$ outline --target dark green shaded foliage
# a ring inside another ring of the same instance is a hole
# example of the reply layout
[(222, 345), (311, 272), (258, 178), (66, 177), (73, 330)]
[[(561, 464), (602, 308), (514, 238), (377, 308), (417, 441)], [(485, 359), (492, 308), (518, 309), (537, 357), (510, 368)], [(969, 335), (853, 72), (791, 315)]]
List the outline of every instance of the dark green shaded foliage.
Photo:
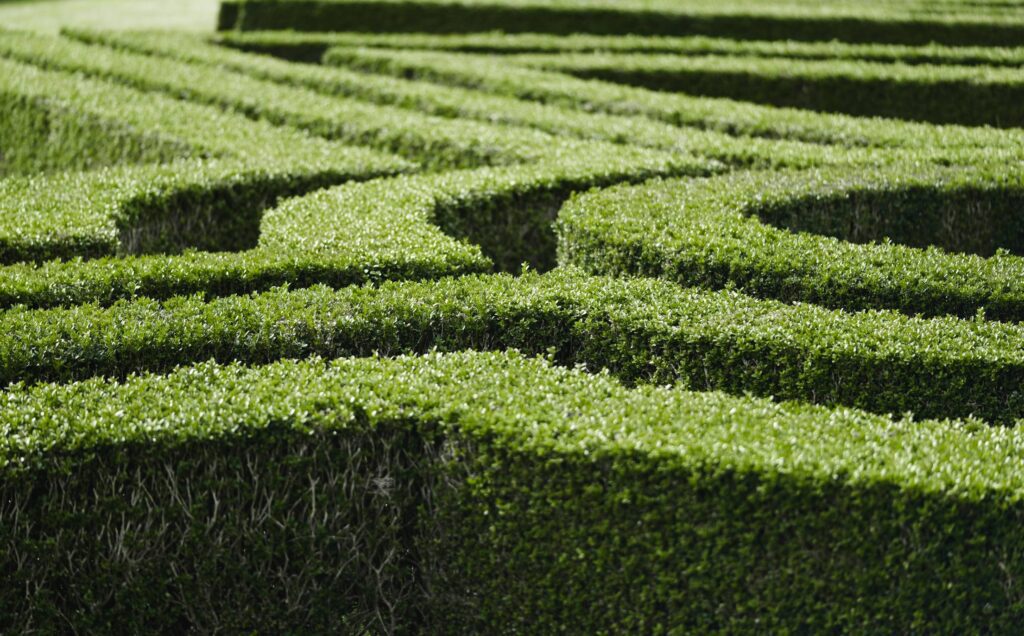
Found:
[[(975, 148), (992, 160), (994, 154), (1002, 154), (1006, 160), (1020, 160), (1021, 135), (1002, 130), (956, 126), (939, 126), (901, 121), (858, 118), (845, 115), (786, 109), (730, 100), (661, 92), (603, 81), (582, 79), (563, 73), (514, 65), (503, 57), (430, 51), (344, 47), (329, 48), (323, 59), (325, 64), (476, 89), (485, 92), (609, 114), (640, 116), (679, 126), (689, 126), (736, 135), (853, 147), (913, 149), (915, 156), (925, 151), (945, 151), (947, 164), (971, 164), (983, 159), (977, 153), (966, 160), (955, 152)], [(286, 33), (279, 37), (285, 41), (292, 40), (295, 36)]]
[(3, 627), (62, 631), (66, 620), (95, 631), (290, 630), (481, 632), (516, 630), (572, 633), (797, 630), (881, 631), (1010, 630), (1020, 619), (1021, 527), (1021, 432), (966, 423), (896, 421), (859, 412), (661, 388), (624, 389), (613, 381), (510, 354), (465, 353), (389, 360), (289, 361), (261, 368), (205, 364), (161, 376), (18, 388), (3, 393), (0, 502), (11, 521), (0, 526), (0, 563), (15, 576), (0, 583)]
[(229, 0), (222, 3), (217, 27), (221, 30), (291, 29), (301, 31), (409, 32), (422, 33), (460, 33), (499, 30), (510, 33), (692, 35), (709, 35), (739, 39), (875, 42), (910, 44), (938, 43), (963, 45), (1018, 46), (1024, 34), (1021, 18), (1007, 19), (993, 16), (917, 15), (895, 9), (891, 15), (858, 16), (856, 8), (837, 15), (803, 15), (791, 12), (753, 9), (739, 12), (718, 11), (706, 4), (695, 11), (673, 4), (623, 6), (606, 3), (543, 3), (461, 2), (421, 0), (374, 1), (356, 0)]
[(455, 34), (258, 31), (226, 31), (216, 34), (214, 41), (233, 47), (311, 63), (318, 62), (329, 47), (336, 46), (360, 46), (390, 48), (410, 48), (457, 52), (502, 54), (525, 53), (584, 53), (588, 52), (670, 54), (693, 56), (730, 55), (754, 58), (788, 58), (796, 60), (854, 60), (911, 64), (942, 64), (1016, 67), (1024, 63), (1024, 47), (958, 47), (933, 44), (918, 46), (875, 44), (852, 44), (836, 41), (801, 42), (797, 41), (736, 40), (709, 37), (601, 36), (577, 33), (565, 36), (533, 33), (515, 34), (498, 31)]

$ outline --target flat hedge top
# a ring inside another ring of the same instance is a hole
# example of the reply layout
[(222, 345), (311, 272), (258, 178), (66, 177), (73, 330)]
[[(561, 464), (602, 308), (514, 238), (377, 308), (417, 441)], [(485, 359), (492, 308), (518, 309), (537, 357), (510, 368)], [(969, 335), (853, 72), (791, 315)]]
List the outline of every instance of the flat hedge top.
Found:
[(1016, 460), (1024, 451), (1021, 429), (990, 428), (969, 423), (894, 420), (853, 411), (655, 387), (628, 390), (606, 376), (559, 368), (513, 353), (462, 353), (391, 358), (287, 361), (257, 368), (209, 363), (183, 368), (164, 376), (142, 375), (119, 382), (99, 379), (63, 385), (44, 384), (0, 393), (0, 470), (8, 474), (55, 463), (73, 471), (73, 455), (109, 445), (151, 444), (174, 445), (194, 440), (245, 437), (260, 429), (280, 430), (281, 434), (328, 434), (395, 421), (442, 435), (501, 437), (511, 452), (527, 452), (544, 456), (586, 455), (593, 461), (627, 461), (638, 454), (668, 471), (679, 467), (702, 472), (756, 472), (767, 479), (776, 474), (811, 483), (893, 484), (906, 491), (937, 492), (959, 499), (1019, 501), (1024, 493), (1024, 473)]
[[(846, 308), (888, 307), (912, 313), (973, 315), (990, 309), (990, 316), (1018, 320), (1024, 318), (1021, 307), (1023, 263), (1015, 233), (1024, 185), (1017, 170), (994, 166), (960, 170), (908, 168), (825, 170), (795, 173), (754, 173), (723, 176), (701, 181), (670, 181), (608, 190), (575, 198), (560, 214), (563, 259), (596, 271), (646, 273), (690, 284), (735, 285), (752, 293)], [(956, 215), (967, 205), (978, 205), (971, 216)]]

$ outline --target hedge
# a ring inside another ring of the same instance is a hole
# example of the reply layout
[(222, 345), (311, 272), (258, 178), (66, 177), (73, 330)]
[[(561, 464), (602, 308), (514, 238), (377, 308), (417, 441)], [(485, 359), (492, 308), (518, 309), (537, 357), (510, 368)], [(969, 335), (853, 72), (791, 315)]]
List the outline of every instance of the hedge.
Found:
[(684, 284), (712, 287), (732, 286), (754, 295), (847, 309), (890, 308), (913, 314), (975, 316), (1016, 321), (1024, 320), (1024, 268), (1020, 213), (1024, 206), (1024, 182), (1013, 168), (982, 167), (947, 169), (897, 168), (738, 174), (697, 181), (662, 181), (629, 188), (614, 188), (573, 198), (563, 209), (558, 219), (559, 261), (596, 273), (659, 276)]
[(938, 9), (925, 3), (900, 8), (875, 6), (868, 9), (861, 3), (847, 3), (843, 6), (802, 4), (699, 2), (683, 6), (673, 2), (599, 2), (575, 0), (556, 2), (489, 1), (415, 0), (229, 0), (221, 3), (218, 29), (381, 32), (458, 33), (498, 30), (511, 33), (528, 32), (559, 34), (711, 35), (739, 39), (792, 40), (927, 44), (932, 42), (961, 45), (1018, 46), (1024, 37), (1024, 19), (1019, 12), (1000, 12), (956, 5)]
[(8, 522), (0, 527), (4, 576), (0, 589), (0, 625), (5, 630), (61, 631), (68, 623), (92, 631), (288, 631), (298, 625), (314, 631), (548, 632), (815, 631), (1008, 631), (1018, 623), (1023, 476), (1016, 459), (1024, 450), (1020, 429), (988, 428), (974, 423), (892, 420), (859, 412), (653, 387), (629, 390), (610, 380), (515, 355), (475, 352), (421, 357), (288, 361), (257, 368), (207, 363), (159, 376), (13, 388), (0, 395), (0, 500)]
[[(655, 176), (704, 175), (712, 167), (701, 161), (623, 153), (615, 155), (593, 155), (579, 160), (501, 168), (488, 168), (349, 183), (285, 201), (260, 215), (247, 198), (260, 196), (263, 186), (223, 174), (224, 183), (209, 184), (208, 190), (220, 188), (227, 208), (236, 212), (235, 222), (249, 221), (249, 232), (226, 236), (214, 232), (201, 235), (206, 239), (236, 240), (252, 236), (252, 243), (233, 253), (186, 252), (178, 255), (130, 256), (0, 267), (0, 308), (21, 304), (31, 307), (67, 306), (85, 302), (108, 304), (118, 299), (142, 296), (161, 298), (198, 292), (210, 297), (261, 290), (286, 283), (299, 288), (319, 282), (339, 286), (391, 279), (422, 279), (492, 270), (518, 271), (524, 261), (541, 270), (553, 267), (556, 249), (552, 221), (562, 202), (573, 192), (623, 182), (640, 182)], [(26, 181), (0, 181), (10, 209), (40, 209), (37, 235), (57, 234), (68, 243), (72, 218), (92, 220), (97, 235), (110, 224), (105, 211), (146, 209), (149, 216), (172, 215), (189, 172), (179, 163), (165, 168), (56, 177)], [(115, 231), (103, 248), (123, 253)], [(12, 190), (15, 183), (38, 186), (29, 194)], [(212, 169), (208, 163), (192, 181), (202, 183)], [(294, 182), (276, 183), (279, 188), (298, 188)], [(77, 242), (71, 251), (81, 254), (87, 250)], [(238, 209), (254, 212), (244, 219)]]
[(285, 289), (205, 301), (202, 297), (175, 297), (162, 302), (145, 299), (120, 301), (105, 309), (94, 305), (45, 310), (11, 309), (0, 315), (0, 385), (15, 381), (66, 381), (100, 375), (122, 376), (135, 371), (165, 371), (181, 364), (209, 359), (261, 363), (316, 354), (328, 357), (423, 352), (434, 346), (444, 350), (517, 348), (534, 353), (552, 352), (560, 362), (584, 363), (593, 369), (609, 368), (626, 382), (679, 382), (691, 387), (854, 406), (882, 413), (912, 412), (921, 417), (975, 416), (1002, 424), (1024, 416), (1024, 356), (1018, 347), (1024, 327), (997, 322), (910, 318), (893, 312), (846, 313), (812, 306), (753, 299), (738, 293), (689, 290), (655, 279), (621, 280), (556, 271), (545, 275), (469, 276), (430, 282), (385, 282), (372, 287)]
[(738, 40), (700, 36), (683, 37), (618, 35), (608, 36), (586, 34), (556, 35), (536, 33), (507, 33), (498, 31), (458, 34), (255, 31), (226, 31), (217, 33), (212, 40), (227, 46), (312, 63), (318, 62), (329, 48), (337, 46), (349, 47), (408, 48), (456, 52), (502, 54), (525, 53), (631, 53), (670, 54), (690, 56), (724, 55), (802, 60), (841, 60), (917, 64), (979, 65), (1014, 68), (1024, 64), (1024, 47), (953, 47), (934, 44), (915, 46), (884, 44), (852, 44), (836, 41), (801, 42), (795, 41)]
[(171, 138), (160, 134), (142, 133), (117, 120), (77, 108), (73, 103), (63, 103), (33, 91), (25, 91), (24, 73), (10, 72), (10, 65), (0, 63), (0, 113), (4, 114), (0, 122), (0, 177), (66, 169), (79, 170), (111, 165), (169, 161), (194, 155), (198, 151), (183, 140)]
[[(89, 161), (77, 150), (110, 128), (112, 135), (95, 148), (100, 157), (137, 161), (175, 159), (172, 149), (182, 156), (178, 162), (145, 166), (121, 165), (95, 171), (16, 175), (0, 181), (0, 263), (146, 252), (176, 251), (186, 247), (223, 250), (242, 249), (256, 244), (260, 212), (281, 197), (353, 179), (363, 179), (410, 169), (413, 165), (396, 157), (363, 148), (351, 148), (213, 109), (0, 59), (0, 72), (8, 94), (17, 97), (8, 102), (12, 121), (19, 121), (20, 105), (37, 101), (69, 123), (41, 129), (19, 128), (13, 148), (39, 148), (35, 143), (46, 130), (55, 131), (44, 155), (31, 159), (32, 150), (13, 154), (27, 168), (75, 166)], [(116, 143), (138, 140), (119, 149)]]
[[(210, 66), (198, 66), (167, 59), (86, 45), (62, 38), (9, 32), (0, 33), (0, 55), (49, 68), (103, 78), (144, 90), (167, 93), (172, 96), (222, 107), (275, 124), (296, 127), (322, 137), (396, 153), (433, 169), (515, 164), (550, 158), (555, 144), (553, 137), (540, 131), (431, 116), (391, 106), (371, 104), (338, 96), (326, 96), (312, 91), (262, 80)], [(560, 152), (580, 154), (598, 151), (597, 142), (575, 142), (566, 140), (556, 144)]]
[(861, 61), (809, 60), (718, 55), (695, 57), (675, 55), (657, 55), (606, 53), (563, 53), (552, 54), (525, 54), (506, 56), (508, 62), (568, 73), (581, 78), (594, 78), (659, 90), (729, 98), (779, 106), (863, 116), (879, 116), (937, 123), (1018, 127), (1024, 124), (1024, 110), (1018, 106), (1024, 99), (1024, 83), (1018, 69), (979, 66), (921, 65), (916, 66)]
[(594, 140), (700, 154), (734, 165), (762, 167), (784, 166), (795, 167), (842, 163), (879, 163), (890, 159), (874, 152), (783, 140), (736, 137), (714, 131), (680, 127), (642, 117), (597, 113), (456, 87), (359, 72), (343, 68), (295, 64), (209, 44), (197, 35), (149, 32), (115, 32), (65, 28), (66, 36), (80, 41), (230, 70), (273, 82), (306, 88), (329, 95), (339, 95), (415, 110), (442, 117), (508, 124), (539, 129), (556, 136)]
[(324, 54), (324, 63), (372, 72), (424, 79), (493, 93), (611, 114), (639, 115), (680, 126), (692, 126), (734, 134), (851, 146), (920, 149), (985, 149), (990, 152), (1006, 152), (1008, 157), (1020, 157), (1022, 140), (1020, 136), (993, 129), (932, 125), (785, 109), (724, 99), (673, 94), (595, 80), (585, 80), (556, 72), (514, 67), (501, 57), (426, 51), (336, 47)]

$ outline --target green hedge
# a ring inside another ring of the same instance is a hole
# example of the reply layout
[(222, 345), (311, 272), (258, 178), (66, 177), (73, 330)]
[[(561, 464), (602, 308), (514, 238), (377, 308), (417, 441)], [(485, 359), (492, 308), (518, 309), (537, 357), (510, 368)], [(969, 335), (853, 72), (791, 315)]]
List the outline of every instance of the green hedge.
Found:
[(505, 2), (498, 0), (467, 2), (444, 0), (229, 0), (221, 3), (218, 29), (385, 32), (457, 33), (499, 30), (510, 32), (676, 35), (712, 35), (738, 39), (794, 40), (927, 44), (931, 42), (962, 45), (1017, 46), (1024, 37), (1024, 17), (1019, 13), (1000, 13), (956, 5), (944, 10), (927, 7), (866, 7), (856, 2), (840, 7), (830, 4), (722, 3), (624, 2), (561, 1)]
[(555, 35), (536, 33), (507, 33), (499, 31), (457, 34), (254, 31), (228, 31), (217, 33), (213, 41), (232, 47), (313, 63), (319, 61), (327, 50), (333, 46), (425, 49), (456, 52), (501, 54), (524, 53), (594, 53), (599, 52), (669, 54), (692, 56), (711, 55), (726, 55), (804, 60), (853, 60), (913, 64), (979, 65), (1017, 67), (1024, 63), (1024, 47), (952, 47), (935, 44), (916, 46), (878, 44), (851, 44), (835, 41), (822, 42), (739, 40), (699, 36), (679, 37), (619, 35), (607, 36), (585, 34)]
[(337, 47), (329, 50), (324, 57), (324, 64), (348, 67), (365, 71), (417, 78), (548, 103), (611, 114), (638, 115), (676, 125), (697, 127), (734, 134), (851, 146), (872, 146), (888, 148), (961, 150), (967, 148), (1004, 153), (1008, 160), (1019, 160), (1022, 142), (1020, 136), (993, 129), (930, 125), (907, 122), (869, 119), (780, 108), (723, 99), (672, 94), (596, 80), (586, 80), (555, 72), (515, 67), (502, 57), (426, 51)]
[(215, 228), (197, 238), (226, 241), (250, 237), (254, 245), (235, 253), (188, 252), (178, 255), (104, 258), (0, 267), (0, 308), (18, 304), (34, 307), (63, 306), (87, 302), (108, 304), (118, 299), (145, 296), (159, 298), (199, 292), (209, 297), (260, 290), (282, 284), (304, 287), (318, 282), (338, 286), (392, 279), (420, 279), (500, 269), (518, 271), (524, 261), (541, 270), (554, 265), (556, 247), (552, 221), (562, 202), (573, 192), (623, 182), (639, 182), (654, 176), (703, 175), (713, 168), (704, 161), (624, 150), (620, 152), (515, 167), (489, 168), (352, 183), (285, 201), (258, 216), (273, 193), (329, 185), (323, 181), (309, 184), (286, 175), (238, 176), (236, 164), (171, 165), (153, 168), (1, 181), (0, 186), (8, 210), (17, 210), (22, 238), (17, 256), (24, 258), (29, 235), (37, 240), (41, 257), (56, 246), (82, 256), (123, 253), (126, 242), (111, 220), (110, 209), (123, 218), (135, 218), (134, 210), (143, 210), (148, 217), (175, 217), (184, 202), (196, 211), (215, 192), (214, 204), (234, 212), (234, 223), (249, 223), (242, 231), (225, 237), (223, 229), (233, 227), (214, 218)]
[(738, 174), (697, 181), (665, 181), (629, 188), (614, 188), (575, 198), (564, 207), (559, 218), (559, 260), (601, 274), (636, 274), (664, 277), (682, 284), (713, 287), (732, 286), (758, 296), (810, 302), (843, 309), (890, 308), (913, 314), (975, 316), (1017, 321), (1024, 320), (1024, 234), (1020, 233), (1024, 191), (1021, 175), (1004, 167), (939, 169), (872, 169)]
[[(392, 106), (372, 104), (339, 96), (327, 96), (309, 90), (258, 79), (212, 66), (192, 65), (168, 59), (92, 46), (61, 38), (10, 32), (0, 34), (0, 55), (40, 66), (107, 79), (137, 88), (222, 107), (271, 123), (299, 128), (319, 136), (396, 153), (430, 168), (451, 168), (514, 164), (550, 158), (556, 142), (552, 136), (535, 130), (432, 116)], [(568, 139), (556, 144), (561, 152), (585, 154), (599, 151), (598, 142), (574, 142)]]
[(424, 112), (441, 117), (507, 124), (539, 129), (553, 135), (693, 153), (711, 157), (732, 165), (765, 167), (774, 166), (805, 167), (813, 165), (858, 162), (883, 163), (889, 159), (869, 150), (836, 148), (815, 144), (781, 140), (732, 136), (714, 131), (680, 127), (643, 117), (597, 113), (456, 87), (359, 72), (343, 68), (296, 64), (213, 45), (194, 35), (150, 32), (110, 32), (76, 29), (63, 31), (66, 36), (84, 42), (181, 60), (190, 63), (229, 69), (257, 78), (304, 88), (330, 95), (340, 95)]
[(1016, 345), (1024, 335), (1024, 327), (996, 322), (964, 321), (953, 318), (916, 319), (889, 312), (846, 313), (812, 306), (753, 299), (738, 293), (689, 290), (655, 279), (590, 278), (571, 271), (544, 275), (463, 277), (423, 283), (394, 283), (334, 290), (321, 286), (204, 301), (201, 297), (119, 302), (105, 309), (93, 305), (47, 310), (10, 309), (0, 316), (0, 384), (16, 381), (61, 381), (146, 370), (158, 371), (205, 359), (259, 363), (314, 354), (329, 357), (445, 350), (517, 348), (534, 353), (552, 352), (559, 361), (585, 364), (592, 369), (609, 368), (625, 381), (679, 382), (686, 386), (853, 406), (884, 413), (912, 412), (921, 417), (977, 416), (998, 423), (1024, 416), (1024, 355)]
[(862, 116), (879, 116), (937, 123), (1013, 127), (1024, 125), (1024, 111), (1019, 105), (1024, 99), (1024, 82), (1018, 69), (977, 66), (912, 66), (872, 62), (831, 60), (813, 61), (740, 56), (700, 56), (622, 54), (614, 53), (514, 54), (505, 58), (508, 62), (568, 73), (581, 78), (594, 78), (660, 90), (727, 98), (781, 106)]
[[(122, 165), (94, 171), (15, 175), (0, 182), (0, 263), (146, 252), (176, 251), (186, 247), (217, 250), (244, 249), (257, 243), (260, 213), (279, 198), (338, 183), (408, 170), (413, 165), (396, 157), (363, 148), (352, 148), (207, 107), (140, 92), (131, 89), (0, 59), (0, 81), (11, 98), (2, 114), (13, 122), (22, 121), (26, 103), (42, 103), (51, 112), (61, 113), (57, 124), (43, 128), (21, 127), (11, 130), (11, 149), (29, 149), (14, 155), (23, 169), (110, 163), (109, 159), (140, 161), (175, 158), (170, 149), (182, 157), (179, 161), (160, 165)], [(109, 129), (111, 135), (95, 147), (97, 162), (78, 149)], [(45, 151), (36, 151), (41, 134), (49, 132)]]
[(1011, 631), (1019, 622), (1023, 474), (1016, 459), (1024, 450), (1020, 429), (987, 428), (973, 423), (893, 420), (857, 412), (663, 388), (625, 389), (607, 377), (560, 369), (513, 354), (464, 353), (411, 358), (289, 361), (260, 368), (203, 364), (160, 376), (14, 388), (0, 394), (0, 501), (7, 520), (1, 527), (0, 629), (61, 631), (68, 623), (90, 631), (340, 631), (655, 633), (694, 631)]
[[(168, 138), (160, 134), (141, 133), (122, 122), (79, 110), (71, 103), (62, 103), (49, 97), (27, 93), (9, 86), (10, 80), (24, 78), (22, 73), (5, 74), (0, 77), (0, 154), (0, 177), (58, 170), (80, 170), (112, 165), (170, 161), (196, 154), (196, 149), (178, 139)], [(0, 63), (0, 68), (6, 71), (10, 68)]]

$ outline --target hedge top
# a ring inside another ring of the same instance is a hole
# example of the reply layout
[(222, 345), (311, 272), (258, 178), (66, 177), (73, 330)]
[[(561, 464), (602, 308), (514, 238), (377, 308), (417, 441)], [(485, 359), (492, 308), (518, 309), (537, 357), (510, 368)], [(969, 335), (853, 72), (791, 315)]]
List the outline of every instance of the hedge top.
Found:
[(327, 434), (400, 422), (433, 435), (500, 439), (507, 452), (551, 457), (588, 455), (589, 461), (629, 461), (630, 457), (657, 464), (660, 471), (756, 473), (769, 482), (775, 474), (798, 482), (824, 484), (839, 480), (851, 486), (892, 485), (906, 492), (935, 492), (965, 500), (998, 499), (1010, 504), (1024, 498), (1024, 474), (1017, 459), (1024, 453), (1023, 429), (990, 428), (969, 423), (893, 420), (856, 411), (651, 387), (628, 391), (608, 377), (559, 368), (512, 353), (471, 353), (392, 358), (286, 361), (260, 368), (208, 363), (180, 369), (166, 376), (143, 375), (120, 382), (97, 379), (78, 383), (15, 388), (0, 394), (0, 469), (8, 475), (37, 467), (72, 470), (75, 457), (111, 445), (153, 444), (176, 445), (191, 441), (249, 437), (263, 428), (283, 434)]

